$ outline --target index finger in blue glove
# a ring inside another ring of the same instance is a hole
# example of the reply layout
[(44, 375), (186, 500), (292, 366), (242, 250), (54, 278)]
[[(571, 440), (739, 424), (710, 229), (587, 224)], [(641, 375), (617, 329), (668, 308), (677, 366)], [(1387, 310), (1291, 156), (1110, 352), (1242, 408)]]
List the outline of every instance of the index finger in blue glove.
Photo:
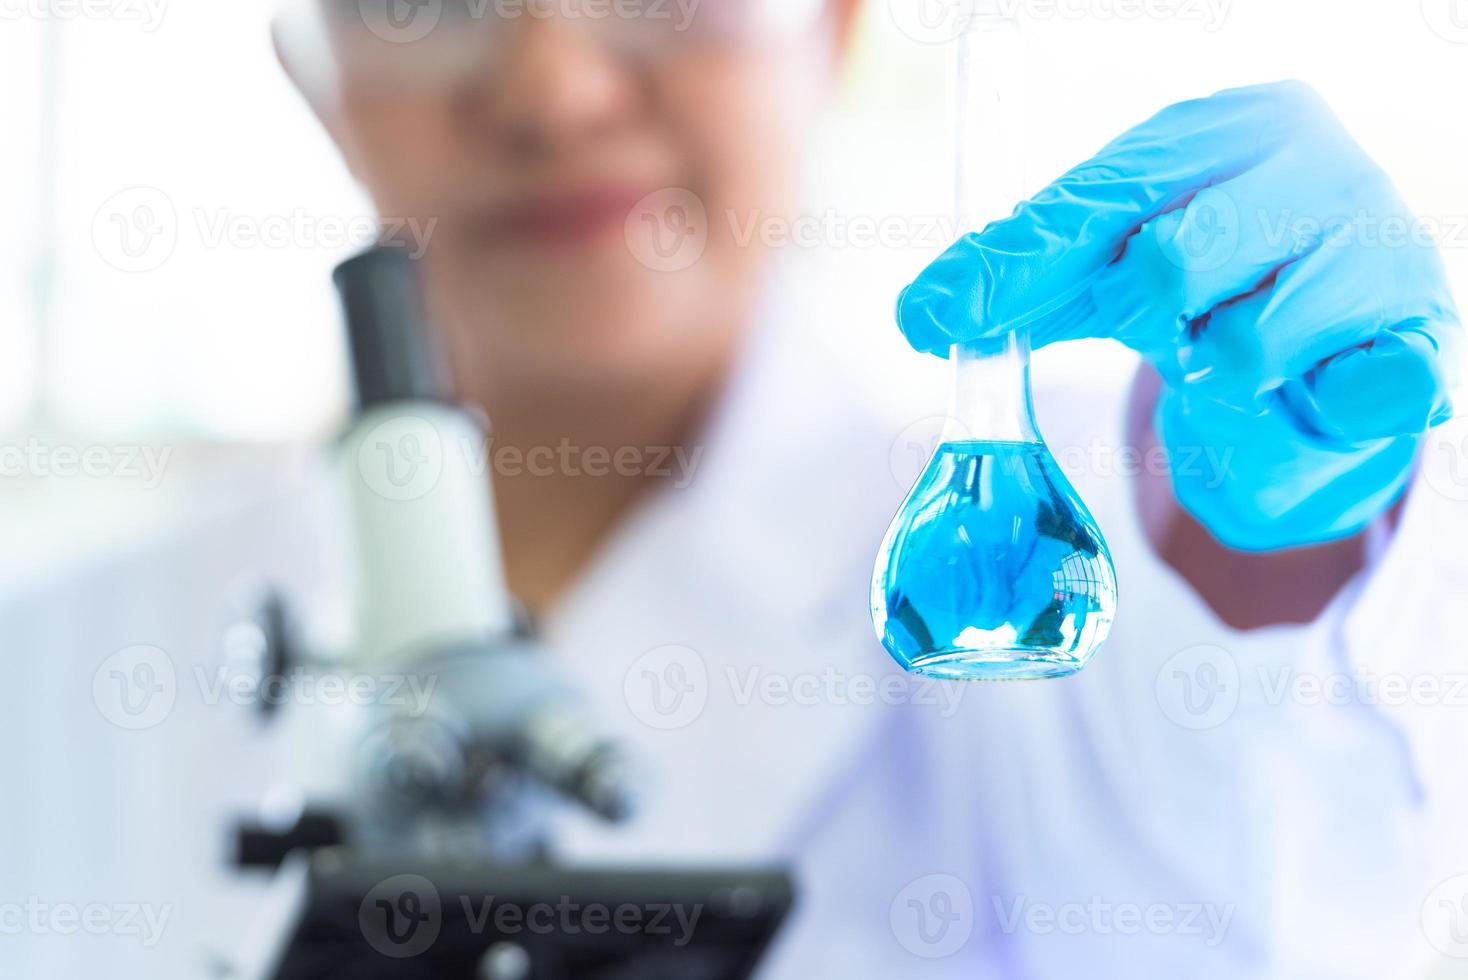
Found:
[(1128, 238), (1154, 217), (1183, 206), (1202, 189), (1237, 176), (1269, 156), (1305, 127), (1333, 118), (1313, 90), (1297, 81), (1223, 91), (1211, 97), (1173, 105), (1106, 146), (1092, 159), (1066, 173), (1007, 217), (959, 240), (925, 270), (898, 298), (898, 323), (911, 345), (920, 351), (942, 354), (954, 343), (991, 336), (1045, 319), (1047, 338), (1063, 339), (1071, 328), (1080, 328), (1090, 311), (1085, 309), (1090, 280), (1120, 255)]

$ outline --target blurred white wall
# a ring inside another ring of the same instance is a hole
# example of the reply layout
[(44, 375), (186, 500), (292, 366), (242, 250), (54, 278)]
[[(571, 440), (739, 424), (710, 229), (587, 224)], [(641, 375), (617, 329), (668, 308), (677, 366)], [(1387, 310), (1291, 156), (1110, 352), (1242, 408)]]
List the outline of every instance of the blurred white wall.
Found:
[[(54, 288), (44, 329), (46, 406), (57, 424), (111, 437), (142, 432), (257, 438), (291, 437), (318, 430), (341, 401), (344, 377), (328, 269), (348, 248), (327, 239), (334, 228), (370, 228), (370, 211), (275, 64), (267, 26), (273, 5), (267, 0), (217, 4), (171, 0), (119, 0), (98, 5), (113, 16), (57, 15), (57, 111), (39, 124), (55, 144), (53, 167), (35, 176), (36, 196), (55, 201)], [(21, 35), (38, 34), (45, 25), (24, 23)]]

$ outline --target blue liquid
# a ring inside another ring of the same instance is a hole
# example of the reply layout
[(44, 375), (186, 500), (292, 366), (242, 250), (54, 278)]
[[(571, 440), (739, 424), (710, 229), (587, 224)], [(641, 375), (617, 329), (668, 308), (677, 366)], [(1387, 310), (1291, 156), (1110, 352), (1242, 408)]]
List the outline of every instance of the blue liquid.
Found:
[(1117, 602), (1113, 561), (1092, 518), (1042, 442), (945, 442), (936, 452), (888, 530), (877, 559), (872, 586), (872, 619), (884, 647), (908, 671), (949, 679), (1014, 679), (1062, 676), (1080, 670), (1101, 645), (1109, 631)]

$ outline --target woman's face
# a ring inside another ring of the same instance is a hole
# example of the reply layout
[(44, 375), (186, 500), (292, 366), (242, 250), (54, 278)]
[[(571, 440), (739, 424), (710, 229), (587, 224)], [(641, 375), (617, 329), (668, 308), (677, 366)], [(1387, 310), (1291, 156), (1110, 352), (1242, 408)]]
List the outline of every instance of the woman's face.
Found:
[(684, 359), (742, 329), (763, 260), (751, 223), (790, 212), (798, 147), (830, 72), (834, 16), (830, 9), (792, 15), (801, 0), (778, 0), (782, 13), (763, 12), (771, 0), (446, 0), (427, 34), (412, 19), (439, 6), (378, 0), (378, 6), (409, 17), (363, 16), (371, 4), (365, 0), (330, 18), (338, 97), (318, 105), (354, 172), (369, 191), (387, 227), (418, 227), (435, 310), (446, 325), (459, 371), (489, 372), (500, 383), (555, 374), (583, 378), (636, 377), (663, 361)]

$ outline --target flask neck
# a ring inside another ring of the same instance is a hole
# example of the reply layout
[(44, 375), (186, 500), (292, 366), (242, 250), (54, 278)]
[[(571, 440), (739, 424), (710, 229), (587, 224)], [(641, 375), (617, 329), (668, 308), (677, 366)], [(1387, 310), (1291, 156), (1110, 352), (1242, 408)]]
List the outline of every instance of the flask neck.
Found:
[[(955, 205), (962, 227), (979, 228), (1008, 215), (1025, 194), (1029, 67), (1018, 22), (980, 11), (954, 45), (953, 92), (955, 150)], [(954, 345), (949, 354), (954, 374), (945, 441), (1040, 442), (1031, 405), (1028, 330), (1009, 330), (999, 337)], [(997, 324), (979, 323), (980, 328), (992, 330)]]
[(969, 441), (1041, 442), (1033, 414), (1029, 371), (1030, 353), (1027, 331), (1011, 331), (996, 339), (955, 344), (949, 353), (953, 374), (948, 419), (943, 438), (946, 442)]

